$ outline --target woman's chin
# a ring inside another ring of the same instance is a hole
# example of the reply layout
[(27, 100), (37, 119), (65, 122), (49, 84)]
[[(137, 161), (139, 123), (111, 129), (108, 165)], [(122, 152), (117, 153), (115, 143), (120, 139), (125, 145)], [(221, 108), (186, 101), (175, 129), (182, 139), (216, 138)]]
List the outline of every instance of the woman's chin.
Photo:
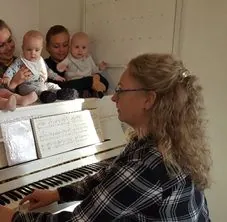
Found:
[(119, 112), (118, 113), (118, 119), (122, 122), (124, 122), (124, 120)]

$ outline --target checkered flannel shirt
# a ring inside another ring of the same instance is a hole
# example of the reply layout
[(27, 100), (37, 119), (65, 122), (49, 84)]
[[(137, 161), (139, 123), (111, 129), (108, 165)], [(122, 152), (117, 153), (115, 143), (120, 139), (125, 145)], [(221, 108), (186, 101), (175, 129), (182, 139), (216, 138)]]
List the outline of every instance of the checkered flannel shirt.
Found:
[(115, 159), (111, 165), (95, 174), (73, 184), (58, 189), (60, 196), (62, 202), (67, 201), (82, 200), (81, 204), (76, 207), (73, 212), (62, 212), (57, 214), (43, 213), (35, 213), (33, 212), (25, 214), (18, 212), (13, 216), (13, 222), (74, 222), (78, 221), (87, 222), (132, 221), (176, 222), (180, 221), (184, 222), (197, 221), (201, 222), (210, 221), (206, 200), (203, 192), (196, 189), (190, 177), (182, 173), (170, 177), (166, 170), (161, 154), (158, 152), (152, 138), (147, 138), (140, 140), (134, 140), (129, 143), (121, 154)]

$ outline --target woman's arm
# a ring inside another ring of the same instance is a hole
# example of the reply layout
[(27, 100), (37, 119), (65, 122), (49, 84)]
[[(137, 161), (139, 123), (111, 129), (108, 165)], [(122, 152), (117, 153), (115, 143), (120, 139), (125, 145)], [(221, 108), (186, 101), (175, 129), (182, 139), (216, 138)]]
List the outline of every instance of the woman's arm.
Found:
[[(83, 221), (90, 222), (107, 221), (105, 222), (111, 221), (120, 217), (129, 210), (128, 213), (136, 213), (136, 212), (146, 208), (148, 203), (151, 206), (161, 200), (161, 190), (157, 183), (152, 184), (151, 182), (146, 180), (149, 175), (150, 179), (150, 171), (142, 164), (133, 161), (123, 166), (115, 165), (108, 169), (104, 177), (102, 177), (102, 181), (97, 184), (94, 189), (90, 190), (77, 188), (72, 186), (70, 189), (59, 190), (61, 200), (71, 200), (70, 196), (86, 197), (79, 206), (76, 207), (73, 212), (62, 212), (57, 214), (43, 213), (34, 213), (20, 214), (18, 211), (13, 218), (12, 222), (24, 222), (28, 221), (39, 222), (56, 222), (65, 221), (70, 222)], [(78, 193), (83, 195), (78, 195)]]

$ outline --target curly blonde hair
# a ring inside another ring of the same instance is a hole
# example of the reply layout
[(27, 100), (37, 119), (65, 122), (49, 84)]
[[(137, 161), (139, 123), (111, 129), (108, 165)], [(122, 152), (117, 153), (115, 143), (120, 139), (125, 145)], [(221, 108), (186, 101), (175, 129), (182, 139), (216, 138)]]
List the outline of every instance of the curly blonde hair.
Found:
[(143, 54), (131, 60), (129, 64), (130, 74), (146, 88), (152, 89), (156, 94), (156, 98), (153, 106), (150, 112), (150, 117), (149, 131), (157, 142), (158, 149), (162, 155), (166, 166), (170, 174), (182, 171), (190, 176), (198, 189), (203, 190), (209, 186), (209, 174), (211, 162), (210, 153), (205, 135), (206, 127), (206, 122), (204, 118), (204, 106), (202, 94), (201, 95), (202, 88), (199, 84), (196, 76), (191, 74), (183, 65), (182, 61), (175, 59), (171, 54)]

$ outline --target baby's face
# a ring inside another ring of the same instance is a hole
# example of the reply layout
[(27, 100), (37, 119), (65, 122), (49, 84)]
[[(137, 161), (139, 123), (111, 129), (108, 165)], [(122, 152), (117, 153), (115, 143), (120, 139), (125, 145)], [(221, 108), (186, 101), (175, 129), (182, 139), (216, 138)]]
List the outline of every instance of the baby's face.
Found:
[(79, 59), (86, 57), (88, 53), (88, 50), (89, 42), (87, 38), (79, 37), (81, 38), (76, 37), (78, 38), (73, 38), (71, 42), (71, 53), (74, 58)]
[(38, 60), (40, 58), (43, 46), (43, 40), (42, 40), (38, 38), (33, 38), (27, 38), (23, 45), (22, 50), (23, 48), (23, 54), (24, 58), (30, 61), (34, 62)]

